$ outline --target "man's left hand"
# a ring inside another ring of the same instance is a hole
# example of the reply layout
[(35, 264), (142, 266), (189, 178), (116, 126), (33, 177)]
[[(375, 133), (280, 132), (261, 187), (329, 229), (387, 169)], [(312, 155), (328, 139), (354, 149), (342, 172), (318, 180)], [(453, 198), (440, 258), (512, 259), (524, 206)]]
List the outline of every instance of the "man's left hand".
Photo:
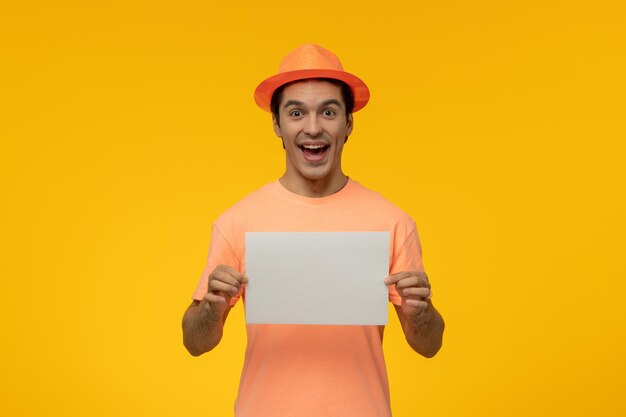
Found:
[(418, 271), (404, 271), (392, 275), (384, 279), (385, 285), (395, 285), (397, 292), (402, 299), (402, 309), (408, 317), (417, 316), (428, 308), (431, 295), (431, 287), (426, 273)]

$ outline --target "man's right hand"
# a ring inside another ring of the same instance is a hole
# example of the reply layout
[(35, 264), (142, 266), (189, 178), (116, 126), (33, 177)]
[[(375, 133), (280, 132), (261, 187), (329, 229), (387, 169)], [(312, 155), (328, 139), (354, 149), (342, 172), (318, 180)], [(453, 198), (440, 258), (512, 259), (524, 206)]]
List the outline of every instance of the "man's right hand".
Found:
[(207, 301), (210, 312), (216, 320), (221, 319), (225, 312), (230, 306), (230, 301), (232, 297), (238, 294), (241, 290), (243, 285), (248, 283), (248, 279), (246, 276), (235, 269), (227, 265), (218, 265), (213, 272), (209, 275), (208, 282), (208, 291), (204, 298)]

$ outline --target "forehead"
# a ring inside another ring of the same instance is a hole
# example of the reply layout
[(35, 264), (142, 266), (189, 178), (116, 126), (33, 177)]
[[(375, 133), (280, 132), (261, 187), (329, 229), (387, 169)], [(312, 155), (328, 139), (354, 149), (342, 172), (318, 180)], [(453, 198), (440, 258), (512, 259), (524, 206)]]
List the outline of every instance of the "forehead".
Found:
[(296, 81), (286, 86), (283, 91), (281, 103), (285, 103), (289, 100), (294, 100), (309, 104), (314, 104), (328, 100), (334, 99), (345, 105), (342, 95), (341, 87), (328, 81), (322, 80), (311, 79), (309, 80)]

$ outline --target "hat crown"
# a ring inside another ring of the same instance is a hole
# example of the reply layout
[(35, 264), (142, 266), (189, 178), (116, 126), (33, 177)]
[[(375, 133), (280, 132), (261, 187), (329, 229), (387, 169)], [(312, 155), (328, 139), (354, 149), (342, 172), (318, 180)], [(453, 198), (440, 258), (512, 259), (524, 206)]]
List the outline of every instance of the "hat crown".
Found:
[(305, 44), (295, 49), (284, 57), (279, 66), (278, 72), (283, 73), (291, 71), (310, 69), (323, 69), (344, 71), (342, 65), (338, 57), (333, 53), (318, 45), (312, 44)]
[(258, 106), (267, 112), (271, 111), (271, 99), (278, 88), (291, 82), (309, 79), (322, 78), (338, 80), (348, 85), (352, 92), (354, 99), (353, 113), (359, 110), (369, 102), (370, 94), (367, 85), (360, 79), (354, 75), (345, 71), (339, 59), (335, 54), (316, 44), (304, 44), (287, 54), (280, 63), (278, 73), (262, 81), (255, 90), (254, 98)]

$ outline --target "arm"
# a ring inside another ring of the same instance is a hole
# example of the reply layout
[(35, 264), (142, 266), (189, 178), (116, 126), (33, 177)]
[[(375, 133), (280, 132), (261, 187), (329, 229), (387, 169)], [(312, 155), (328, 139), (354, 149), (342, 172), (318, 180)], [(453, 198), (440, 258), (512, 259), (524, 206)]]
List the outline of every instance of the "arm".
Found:
[(223, 326), (227, 317), (230, 307), (225, 311), (222, 317), (216, 316), (212, 310), (208, 301), (204, 298), (202, 301), (194, 300), (187, 309), (184, 315), (182, 324), (183, 328), (183, 344), (192, 356), (198, 356), (213, 349), (218, 344), (221, 339), (223, 331)]
[(231, 267), (224, 265), (220, 265), (209, 275), (208, 286), (208, 292), (201, 301), (194, 300), (184, 314), (182, 323), (183, 333), (183, 344), (193, 356), (198, 356), (213, 349), (220, 342), (223, 332), (223, 327), (230, 310), (230, 300), (242, 287), (247, 281), (247, 277)]
[(428, 358), (435, 356), (441, 347), (445, 324), (442, 317), (434, 307), (430, 299), (431, 293), (427, 275), (422, 272), (413, 271), (411, 272), (400, 272), (385, 279), (387, 285), (396, 284), (396, 289), (402, 300), (401, 305), (395, 307), (407, 341), (416, 352)]
[(442, 317), (429, 300), (427, 309), (415, 316), (409, 317), (404, 313), (401, 306), (394, 306), (398, 315), (401, 324), (407, 341), (413, 350), (425, 357), (430, 358), (434, 356), (441, 349), (443, 333), (445, 325)]

